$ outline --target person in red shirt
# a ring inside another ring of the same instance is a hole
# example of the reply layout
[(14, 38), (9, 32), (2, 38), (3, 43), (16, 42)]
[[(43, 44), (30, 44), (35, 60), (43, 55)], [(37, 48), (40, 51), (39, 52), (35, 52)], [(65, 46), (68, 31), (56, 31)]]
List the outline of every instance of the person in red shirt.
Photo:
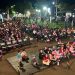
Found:
[(48, 55), (46, 54), (43, 58), (43, 59), (42, 61), (44, 65), (49, 66), (50, 64), (50, 60)]

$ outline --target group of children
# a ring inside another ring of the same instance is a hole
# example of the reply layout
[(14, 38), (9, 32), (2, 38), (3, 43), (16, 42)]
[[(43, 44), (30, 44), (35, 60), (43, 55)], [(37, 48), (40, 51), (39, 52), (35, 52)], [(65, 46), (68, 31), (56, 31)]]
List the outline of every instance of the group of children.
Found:
[(73, 42), (68, 42), (67, 44), (63, 44), (58, 47), (55, 47), (51, 48), (45, 47), (45, 48), (40, 50), (39, 54), (39, 58), (42, 62), (43, 64), (48, 65), (52, 64), (57, 63), (58, 66), (61, 61), (64, 61), (64, 59), (68, 59), (69, 61), (70, 57), (71, 56), (75, 56), (75, 49), (74, 51), (75, 47), (75, 43)]
[[(48, 66), (49, 67), (56, 64), (58, 66), (59, 66), (61, 62), (67, 61), (67, 65), (69, 69), (70, 67), (69, 59), (70, 61), (71, 57), (74, 57), (75, 55), (75, 42), (69, 42), (67, 43), (58, 45), (58, 46), (49, 47), (45, 47), (45, 48), (39, 50), (39, 55), (38, 56), (34, 55), (31, 56), (33, 57), (29, 57), (31, 58), (31, 62), (33, 66), (40, 70), (41, 66)], [(18, 52), (18, 58), (20, 54), (21, 57), (19, 61), (20, 61), (20, 63), (24, 61), (24, 62), (29, 63), (30, 63), (29, 60), (29, 58), (27, 54), (25, 51), (22, 51)]]

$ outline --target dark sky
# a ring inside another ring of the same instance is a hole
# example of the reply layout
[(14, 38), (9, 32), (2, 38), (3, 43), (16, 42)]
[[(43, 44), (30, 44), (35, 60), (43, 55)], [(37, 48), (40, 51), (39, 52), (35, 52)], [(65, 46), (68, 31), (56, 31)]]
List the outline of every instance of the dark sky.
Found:
[(75, 4), (75, 0), (61, 0), (59, 1), (71, 4)]
[[(0, 0), (0, 9), (4, 8), (9, 5), (14, 5), (16, 3), (20, 2), (24, 2), (25, 1), (25, 2), (29, 1), (33, 3), (34, 5), (34, 1), (35, 1), (37, 0)], [(75, 1), (75, 0), (61, 0), (59, 1), (70, 3), (72, 4), (73, 3), (74, 5)], [(48, 0), (51, 1), (53, 0)]]
[(23, 1), (27, 2), (28, 1), (33, 3), (35, 0), (0, 0), (0, 9), (4, 8), (9, 5), (13, 5), (20, 2), (25, 2)]

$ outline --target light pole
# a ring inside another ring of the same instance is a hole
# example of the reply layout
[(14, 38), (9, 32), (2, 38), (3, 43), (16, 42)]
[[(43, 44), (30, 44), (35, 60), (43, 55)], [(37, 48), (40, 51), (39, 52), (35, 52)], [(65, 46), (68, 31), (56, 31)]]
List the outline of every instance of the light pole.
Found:
[(56, 1), (56, 22), (57, 20), (57, 11), (58, 13), (57, 8), (57, 0)]
[(36, 13), (37, 18), (36, 16), (36, 21), (38, 24), (40, 20), (41, 22), (41, 10), (40, 9), (36, 9), (36, 11), (37, 15)]
[(50, 22), (50, 24), (52, 20), (51, 15), (51, 8), (49, 8), (45, 6), (44, 5), (43, 9), (45, 12), (45, 17), (48, 13)]
[(39, 17), (41, 17), (41, 10), (40, 9), (36, 9), (36, 11)]
[(49, 9), (45, 6), (43, 8), (43, 10), (47, 11), (45, 10)]
[(52, 22), (52, 18), (51, 15), (52, 17), (51, 12), (51, 8), (48, 8), (48, 11), (50, 23)]
[(44, 18), (47, 18), (48, 11), (48, 7), (44, 6), (43, 7), (43, 14)]
[(57, 0), (54, 0), (56, 1), (51, 3), (54, 5), (55, 5), (55, 12), (56, 22), (57, 20), (57, 14), (58, 10), (57, 5)]

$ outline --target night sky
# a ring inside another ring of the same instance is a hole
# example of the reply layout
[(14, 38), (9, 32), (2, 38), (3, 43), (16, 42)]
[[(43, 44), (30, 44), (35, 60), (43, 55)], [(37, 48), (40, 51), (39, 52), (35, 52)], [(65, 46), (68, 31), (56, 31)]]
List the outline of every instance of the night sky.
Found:
[[(33, 5), (36, 1), (37, 0), (0, 0), (0, 9), (4, 9), (5, 8), (9, 5), (10, 6), (18, 3), (19, 2), (24, 2), (25, 1), (25, 2), (29, 1), (33, 3)], [(74, 5), (75, 1), (75, 0), (59, 0), (62, 2), (71, 3), (72, 4), (73, 3)], [(48, 0), (51, 1), (53, 0)]]
[(5, 8), (9, 5), (10, 6), (21, 2), (21, 3), (25, 1), (26, 3), (28, 1), (34, 3), (35, 0), (0, 0), (0, 9), (4, 9)]

